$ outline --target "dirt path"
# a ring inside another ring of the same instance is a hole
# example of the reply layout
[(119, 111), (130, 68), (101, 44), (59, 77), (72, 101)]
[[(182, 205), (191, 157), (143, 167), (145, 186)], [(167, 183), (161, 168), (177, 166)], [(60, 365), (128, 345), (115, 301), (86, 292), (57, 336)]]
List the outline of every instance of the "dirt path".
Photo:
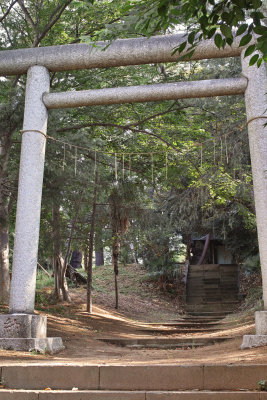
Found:
[[(173, 320), (181, 316), (181, 305), (170, 297), (161, 295), (151, 283), (143, 282), (144, 272), (139, 267), (131, 266), (121, 271), (121, 281), (125, 285), (121, 289), (119, 310), (115, 312), (113, 306), (114, 299), (112, 283), (112, 272), (105, 268), (99, 269), (95, 275), (94, 284), (94, 300), (93, 315), (88, 315), (85, 311), (85, 288), (71, 289), (73, 304), (62, 303), (57, 305), (44, 305), (39, 312), (48, 316), (48, 336), (61, 336), (66, 347), (65, 351), (53, 356), (0, 350), (0, 359), (1, 365), (13, 363), (71, 363), (83, 364), (124, 363), (136, 363), (140, 364), (151, 363), (157, 364), (170, 363), (180, 364), (267, 363), (267, 355), (266, 348), (260, 348), (249, 350), (239, 350), (243, 334), (255, 333), (253, 313), (245, 313), (229, 317), (227, 330), (216, 332), (181, 334), (173, 334), (172, 337), (187, 336), (194, 337), (203, 335), (213, 337), (224, 335), (234, 337), (230, 341), (201, 348), (190, 349), (192, 348), (165, 350), (124, 348), (101, 342), (99, 339), (107, 336), (112, 337), (140, 337), (153, 335), (142, 331), (149, 327), (148, 322), (160, 322)], [(156, 336), (162, 336), (162, 332)]]

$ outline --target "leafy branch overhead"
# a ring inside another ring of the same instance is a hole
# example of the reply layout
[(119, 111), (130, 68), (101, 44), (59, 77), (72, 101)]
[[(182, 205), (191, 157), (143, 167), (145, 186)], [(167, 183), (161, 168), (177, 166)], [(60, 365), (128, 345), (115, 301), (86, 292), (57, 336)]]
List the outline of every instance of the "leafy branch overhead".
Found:
[[(167, 32), (171, 33), (180, 30), (186, 30), (188, 35), (184, 42), (179, 45), (174, 51), (181, 53), (186, 49), (186, 57), (191, 57), (194, 51), (196, 44), (202, 39), (209, 39), (213, 38), (215, 43), (218, 48), (223, 48), (227, 45), (232, 45), (234, 36), (240, 37), (239, 46), (245, 46), (250, 44), (246, 52), (246, 56), (250, 56), (254, 52), (262, 52), (253, 55), (250, 61), (251, 65), (257, 63), (259, 67), (263, 60), (267, 62), (267, 28), (264, 20), (266, 16), (266, 7), (261, 0), (235, 0), (231, 1), (227, 0), (218, 1), (214, 0), (138, 0), (127, 0), (121, 9), (121, 15), (124, 15), (121, 21), (108, 29), (108, 38), (106, 29), (99, 32), (99, 37), (109, 39), (119, 36), (124, 32), (129, 34), (150, 36), (156, 34)], [(254, 44), (253, 37), (256, 34), (256, 39)]]

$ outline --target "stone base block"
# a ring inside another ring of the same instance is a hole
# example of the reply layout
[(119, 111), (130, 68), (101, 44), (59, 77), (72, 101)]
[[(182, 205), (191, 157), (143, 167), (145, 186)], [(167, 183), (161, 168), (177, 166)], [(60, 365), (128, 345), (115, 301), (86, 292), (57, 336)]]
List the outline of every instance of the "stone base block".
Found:
[(255, 319), (256, 335), (267, 335), (267, 311), (259, 311), (255, 312)]
[(0, 338), (47, 338), (47, 320), (46, 316), (37, 315), (31, 314), (4, 314), (0, 316)]
[(8, 350), (27, 351), (37, 351), (41, 353), (55, 354), (65, 348), (62, 341), (61, 337), (51, 337), (49, 338), (0, 338), (0, 348)]
[(244, 335), (243, 337), (243, 341), (241, 347), (241, 349), (246, 349), (250, 348), (263, 346), (267, 345), (267, 335)]

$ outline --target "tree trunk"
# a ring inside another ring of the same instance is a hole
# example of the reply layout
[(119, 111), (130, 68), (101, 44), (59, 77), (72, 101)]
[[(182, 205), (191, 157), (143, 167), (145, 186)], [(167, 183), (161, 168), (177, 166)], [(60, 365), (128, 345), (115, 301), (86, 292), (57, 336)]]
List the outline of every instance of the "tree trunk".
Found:
[(118, 278), (118, 273), (114, 273), (115, 289), (115, 309), (118, 309), (119, 305), (118, 292), (118, 281), (117, 276)]
[(120, 252), (120, 240), (118, 235), (117, 233), (114, 237), (113, 247), (112, 251), (112, 255), (114, 270), (115, 291), (115, 309), (118, 309), (119, 305), (118, 292), (118, 276), (119, 272), (118, 267), (118, 260)]
[(102, 248), (95, 251), (95, 264), (96, 266), (100, 266), (104, 265), (104, 249)]
[(95, 266), (100, 266), (104, 265), (104, 252), (102, 236), (102, 227), (100, 226), (99, 225), (95, 231)]
[(58, 202), (53, 202), (52, 216), (53, 232), (53, 263), (55, 283), (55, 295), (56, 299), (61, 300), (62, 300), (62, 294), (60, 286), (60, 272), (62, 268), (62, 261), (61, 246), (60, 223), (60, 213), (59, 206)]
[(8, 303), (9, 297), (10, 282), (9, 267), (9, 228), (8, 224), (4, 224), (6, 225), (1, 229), (0, 234), (0, 303)]
[[(65, 275), (66, 269), (65, 262), (67, 254), (64, 261), (63, 256), (62, 258), (61, 243), (60, 220), (59, 203), (54, 201), (53, 206), (52, 214), (53, 220), (53, 241), (54, 247), (53, 251), (54, 253), (53, 258), (53, 262), (55, 282), (55, 297), (60, 301), (71, 301), (70, 295), (69, 295), (67, 283)], [(70, 246), (69, 243), (68, 250)]]
[(84, 268), (86, 272), (88, 268), (88, 249), (89, 248), (85, 247), (84, 252)]
[(11, 144), (7, 134), (5, 139), (1, 138), (0, 147), (0, 302), (4, 303), (8, 303), (9, 297), (10, 284), (9, 265), (9, 217), (10, 195), (10, 191), (8, 181), (8, 161), (10, 148)]
[(95, 225), (96, 205), (97, 201), (97, 197), (98, 191), (97, 192), (98, 180), (98, 172), (96, 169), (95, 176), (95, 182), (94, 193), (92, 211), (91, 224), (89, 236), (89, 252), (88, 259), (87, 280), (87, 312), (92, 315), (92, 275), (93, 255), (94, 239)]

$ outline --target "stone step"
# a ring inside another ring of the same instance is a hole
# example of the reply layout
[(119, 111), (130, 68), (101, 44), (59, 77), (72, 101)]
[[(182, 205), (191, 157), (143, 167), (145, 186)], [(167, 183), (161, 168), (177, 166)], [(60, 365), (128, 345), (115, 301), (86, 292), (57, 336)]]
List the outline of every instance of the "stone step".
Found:
[(169, 322), (149, 323), (145, 324), (150, 327), (161, 327), (161, 326), (177, 328), (182, 327), (180, 328), (193, 327), (217, 327), (220, 323), (220, 321), (211, 322), (203, 320), (205, 321), (199, 322), (194, 320), (190, 321), (188, 318), (188, 321), (173, 322)]
[(174, 326), (170, 327), (168, 326), (165, 328), (150, 328), (138, 329), (138, 332), (143, 333), (155, 334), (172, 335), (181, 333), (192, 333), (203, 332), (201, 333), (210, 332), (214, 332), (222, 330), (228, 329), (228, 327), (208, 326), (204, 325), (202, 325), (197, 326)]
[(188, 310), (187, 311), (189, 317), (193, 317), (202, 318), (206, 317), (207, 319), (210, 318), (215, 318), (220, 319), (225, 318), (225, 316), (232, 313), (233, 312), (229, 310), (225, 311), (216, 311), (200, 310), (196, 310), (196, 307), (187, 307)]
[(176, 320), (172, 320), (172, 321), (181, 322), (185, 321), (200, 322), (220, 322), (224, 317), (225, 319), (225, 314), (224, 314), (221, 316), (212, 317), (210, 316), (201, 316), (203, 315), (198, 316), (189, 314), (181, 318)]
[[(256, 365), (247, 364), (215, 365), (177, 365), (173, 364), (167, 365), (135, 365), (131, 364), (125, 365), (108, 365), (50, 364), (46, 361), (46, 364), (26, 364), (2, 366), (1, 371), (1, 381), (7, 389), (42, 390), (49, 387), (53, 390), (71, 390), (74, 386), (80, 390), (131, 391), (179, 391), (192, 390), (227, 391), (258, 390), (258, 381), (267, 379), (267, 365), (262, 364)], [(34, 400), (30, 397), (4, 397), (4, 391), (0, 389), (0, 399), (25, 400)], [(266, 393), (259, 393), (266, 399)], [(94, 399), (88, 395), (87, 399)], [(169, 392), (168, 396), (174, 396)], [(175, 396), (168, 399), (176, 399)], [(158, 397), (159, 400), (165, 397)], [(50, 395), (48, 390), (46, 395)], [(73, 397), (75, 392), (71, 392)]]
[(55, 391), (51, 390), (43, 391), (5, 390), (0, 390), (0, 396), (1, 400), (267, 400), (267, 393), (254, 391), (174, 391), (105, 391), (101, 390), (93, 391), (68, 390), (64, 391)]
[(130, 348), (151, 349), (169, 349), (188, 348), (201, 347), (214, 344), (219, 342), (223, 342), (234, 338), (228, 336), (210, 337), (193, 337), (195, 336), (187, 337), (189, 336), (183, 337), (184, 336), (172, 338), (160, 336), (162, 337), (154, 337), (132, 338), (123, 338), (119, 337), (117, 338), (113, 337), (109, 338), (99, 338), (97, 339), (110, 344), (118, 346)]
[(203, 315), (215, 317), (213, 316), (220, 316), (230, 314), (238, 307), (239, 303), (240, 302), (232, 302), (230, 303), (216, 303), (194, 304), (186, 304), (185, 308), (187, 312), (188, 313), (192, 314), (192, 313), (203, 316)]

